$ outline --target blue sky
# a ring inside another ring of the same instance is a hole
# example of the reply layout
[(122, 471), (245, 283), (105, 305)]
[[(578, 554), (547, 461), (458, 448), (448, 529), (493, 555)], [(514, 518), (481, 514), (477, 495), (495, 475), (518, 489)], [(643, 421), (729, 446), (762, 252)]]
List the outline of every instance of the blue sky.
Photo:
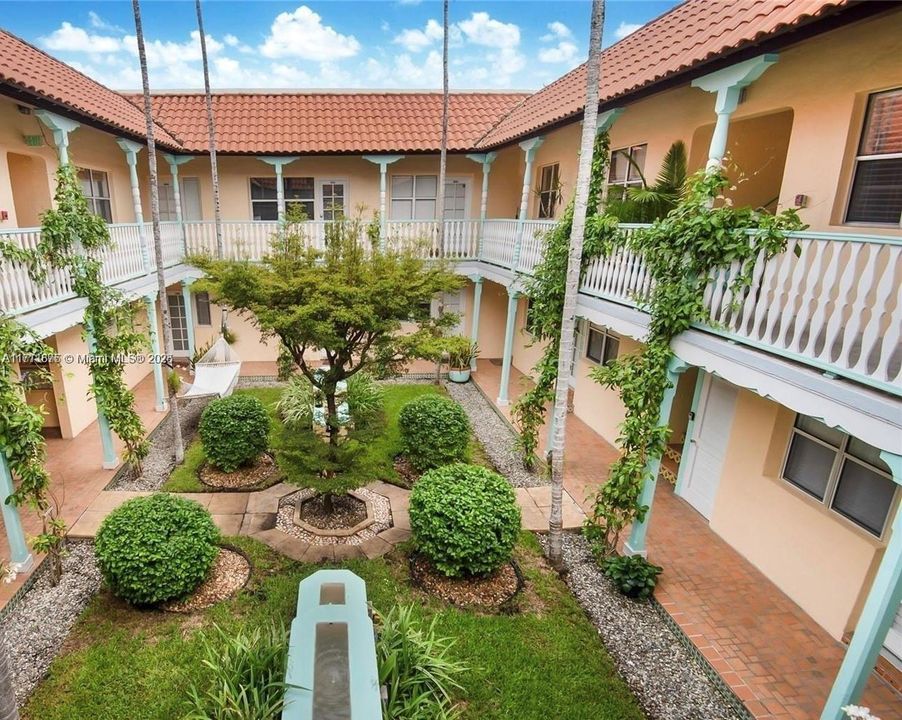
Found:
[[(206, 0), (203, 7), (214, 88), (435, 88), (441, 85), (441, 3), (426, 0), (250, 2)], [(525, 1), (451, 0), (451, 88), (535, 89), (555, 79), (586, 58), (590, 2), (577, 0)], [(118, 0), (51, 2), (0, 1), (0, 25), (117, 90), (140, 88), (131, 2)], [(171, 1), (144, 0), (142, 7), (151, 83), (153, 89), (182, 89), (203, 87), (193, 0)], [(607, 0), (605, 39), (606, 46), (675, 5), (678, 0)]]

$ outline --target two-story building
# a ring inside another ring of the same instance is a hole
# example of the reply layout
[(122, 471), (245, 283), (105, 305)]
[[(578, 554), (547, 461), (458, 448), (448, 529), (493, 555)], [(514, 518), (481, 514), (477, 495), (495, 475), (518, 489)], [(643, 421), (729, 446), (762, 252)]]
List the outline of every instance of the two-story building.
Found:
[[(655, 176), (668, 149), (679, 139), (687, 147), (689, 171), (724, 162), (736, 180), (733, 202), (768, 209), (795, 207), (809, 228), (788, 240), (800, 249), (757, 264), (752, 287), (740, 303), (728, 293), (729, 270), (713, 280), (705, 297), (709, 318), (676, 339), (671, 423), (675, 487), (645, 488), (652, 513), (633, 529), (624, 550), (661, 558), (654, 542), (659, 501), (675, 507), (705, 532), (761, 574), (820, 635), (810, 657), (793, 657), (784, 683), (764, 641), (719, 637), (716, 617), (691, 638), (755, 717), (778, 717), (777, 707), (814, 717), (834, 686), (824, 717), (837, 718), (837, 702), (859, 696), (878, 652), (884, 679), (871, 679), (868, 696), (883, 718), (902, 717), (897, 691), (902, 663), (902, 404), (902, 11), (896, 4), (811, 0), (687, 1), (603, 52), (600, 110), (613, 150), (608, 186), (631, 187)], [(492, 373), (492, 399), (504, 413), (519, 390), (512, 377), (529, 374), (540, 352), (525, 329), (527, 305), (521, 280), (541, 258), (543, 236), (574, 192), (586, 69), (582, 65), (536, 93), (452, 93), (444, 218), (435, 218), (442, 95), (429, 92), (225, 92), (214, 95), (225, 251), (235, 257), (259, 258), (288, 205), (303, 207), (312, 243), (339, 212), (377, 213), (383, 237), (435, 237), (436, 222), (444, 222), (444, 242), (429, 252), (450, 259), (469, 284), (443, 304), (461, 313), (460, 331), (479, 341), (478, 382)], [(145, 325), (159, 338), (156, 286), (148, 226), (149, 202), (141, 99), (111, 91), (10, 34), (0, 31), (0, 237), (29, 247), (37, 239), (40, 214), (52, 203), (53, 173), (61, 158), (75, 164), (91, 207), (108, 221), (116, 246), (105, 259), (109, 282), (145, 302)], [(214, 249), (213, 199), (204, 95), (160, 92), (154, 96), (165, 256), (177, 354), (188, 357), (218, 333), (220, 311), (205, 294), (190, 292), (198, 271), (182, 262), (186, 253)], [(624, 410), (616, 394), (591, 381), (591, 368), (641, 347), (648, 319), (634, 298), (650, 281), (639, 259), (624, 251), (592, 262), (581, 287), (571, 414), (608, 445), (615, 443)], [(14, 262), (0, 267), (0, 309), (34, 328), (61, 354), (85, 352), (79, 301), (64, 276), (38, 287)], [(96, 420), (85, 366), (53, 367), (53, 383), (32, 399), (45, 407), (48, 433), (75, 438)], [(245, 360), (273, 364), (278, 350), (244, 318), (231, 318), (238, 354)], [(155, 369), (146, 364), (129, 368), (129, 384), (148, 382)], [(97, 463), (117, 464), (112, 438), (106, 438)], [(156, 406), (165, 410), (162, 372), (155, 376)], [(720, 609), (744, 602), (737, 596), (722, 598)], [(842, 669), (829, 658), (839, 658), (852, 637)], [(697, 574), (713, 572), (699, 555)]]

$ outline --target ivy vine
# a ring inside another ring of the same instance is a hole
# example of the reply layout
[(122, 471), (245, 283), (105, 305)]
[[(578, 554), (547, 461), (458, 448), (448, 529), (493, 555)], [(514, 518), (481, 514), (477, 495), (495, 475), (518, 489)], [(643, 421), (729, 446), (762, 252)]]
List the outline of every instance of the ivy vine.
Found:
[[(546, 407), (554, 398), (560, 346), (560, 330), (563, 311), (570, 238), (575, 203), (571, 200), (566, 207), (560, 220), (545, 236), (543, 257), (535, 267), (532, 276), (522, 276), (524, 291), (531, 301), (526, 330), (533, 336), (533, 342), (545, 342), (544, 350), (533, 370), (534, 386), (522, 394), (513, 407), (512, 414), (519, 431), (518, 441), (527, 467), (534, 464), (539, 430), (545, 422)], [(587, 210), (587, 220), (582, 267), (583, 274), (592, 259), (598, 256), (604, 246), (611, 243), (616, 233), (617, 218), (599, 214), (598, 208), (609, 159), (609, 139), (607, 133), (599, 133), (594, 144)]]
[(647, 468), (648, 459), (662, 456), (671, 429), (659, 423), (660, 405), (669, 386), (668, 366), (674, 356), (669, 343), (696, 321), (705, 320), (704, 292), (718, 270), (733, 265), (729, 288), (735, 309), (741, 304), (750, 286), (757, 257), (771, 258), (787, 249), (786, 233), (804, 227), (793, 209), (775, 215), (748, 207), (736, 208), (724, 193), (733, 188), (722, 169), (709, 172), (701, 171), (688, 180), (681, 201), (665, 217), (630, 235), (610, 234), (601, 252), (606, 255), (622, 245), (641, 257), (653, 280), (648, 296), (636, 298), (640, 307), (649, 314), (649, 329), (640, 352), (624, 355), (592, 372), (593, 380), (618, 391), (626, 412), (617, 441), (622, 456), (611, 466), (607, 481), (597, 491), (587, 533), (602, 557), (615, 553), (621, 532), (631, 521), (644, 519), (649, 508), (639, 501), (644, 482), (651, 480)]

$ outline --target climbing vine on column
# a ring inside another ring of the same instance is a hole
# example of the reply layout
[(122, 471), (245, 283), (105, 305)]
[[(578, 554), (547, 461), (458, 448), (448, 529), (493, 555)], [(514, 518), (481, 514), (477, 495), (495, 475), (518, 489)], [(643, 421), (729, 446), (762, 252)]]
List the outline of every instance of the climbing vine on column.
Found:
[(641, 258), (653, 281), (649, 295), (636, 298), (640, 307), (650, 314), (649, 329), (640, 352), (622, 356), (607, 365), (593, 369), (593, 380), (617, 390), (627, 411), (617, 441), (622, 456), (611, 466), (609, 477), (595, 495), (593, 514), (585, 530), (602, 557), (615, 553), (621, 531), (635, 519), (643, 520), (648, 510), (639, 500), (643, 484), (649, 480), (647, 462), (662, 455), (669, 435), (669, 426), (658, 424), (661, 402), (669, 385), (667, 369), (673, 355), (670, 341), (697, 321), (705, 321), (704, 291), (719, 269), (731, 268), (726, 289), (736, 309), (748, 293), (758, 259), (767, 259), (786, 250), (786, 233), (804, 227), (793, 209), (773, 215), (750, 208), (735, 208), (724, 194), (730, 184), (723, 170), (701, 172), (689, 179), (682, 200), (667, 216), (628, 236), (619, 233), (609, 234), (602, 252), (606, 255), (623, 246)]
[[(29, 405), (26, 400), (26, 391), (47, 379), (46, 371), (39, 369), (21, 377), (16, 364), (29, 358), (41, 359), (52, 352), (32, 331), (9, 317), (0, 317), (0, 451), (5, 457), (10, 471), (19, 483), (9, 500), (12, 505), (29, 507), (38, 513), (42, 523), (41, 532), (31, 540), (35, 551), (47, 554), (50, 560), (50, 580), (55, 585), (61, 574), (61, 561), (65, 540), (65, 525), (57, 516), (57, 505), (49, 490), (49, 476), (45, 469), (45, 442), (42, 434), (43, 414), (40, 409)], [(13, 577), (16, 569), (11, 567), (7, 571)]]
[[(536, 385), (521, 395), (512, 409), (514, 420), (520, 432), (519, 441), (525, 464), (532, 465), (538, 445), (538, 432), (545, 420), (546, 405), (553, 400), (556, 382), (570, 238), (574, 209), (572, 199), (566, 207), (560, 220), (546, 236), (542, 260), (535, 267), (532, 276), (523, 276), (524, 293), (529, 297), (530, 307), (527, 328), (536, 342), (546, 342), (543, 352), (533, 371)], [(611, 243), (616, 232), (616, 218), (598, 214), (598, 209), (609, 157), (609, 142), (607, 133), (599, 133), (594, 144), (587, 211), (587, 222), (582, 265), (583, 272), (604, 246)]]
[(91, 377), (91, 392), (101, 412), (106, 416), (111, 428), (125, 445), (124, 460), (139, 469), (148, 452), (144, 426), (134, 407), (134, 395), (125, 384), (123, 377), (127, 357), (147, 348), (147, 339), (135, 326), (135, 307), (122, 293), (106, 285), (102, 276), (103, 263), (100, 253), (113, 246), (108, 229), (103, 219), (90, 211), (79, 186), (74, 168), (69, 165), (60, 165), (56, 177), (55, 207), (42, 215), (41, 237), (38, 249), (38, 259), (41, 268), (60, 268), (69, 270), (75, 293), (89, 302), (85, 310), (84, 323), (91, 350), (89, 369)]

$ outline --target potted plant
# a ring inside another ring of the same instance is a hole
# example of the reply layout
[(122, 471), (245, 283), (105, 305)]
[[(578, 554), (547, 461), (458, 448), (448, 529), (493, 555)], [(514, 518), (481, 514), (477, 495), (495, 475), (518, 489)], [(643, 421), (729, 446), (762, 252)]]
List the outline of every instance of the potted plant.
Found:
[(447, 339), (449, 343), (447, 347), (449, 367), (449, 378), (452, 382), (465, 383), (470, 380), (471, 364), (478, 355), (479, 351), (477, 344), (467, 338), (460, 336), (456, 336)]

